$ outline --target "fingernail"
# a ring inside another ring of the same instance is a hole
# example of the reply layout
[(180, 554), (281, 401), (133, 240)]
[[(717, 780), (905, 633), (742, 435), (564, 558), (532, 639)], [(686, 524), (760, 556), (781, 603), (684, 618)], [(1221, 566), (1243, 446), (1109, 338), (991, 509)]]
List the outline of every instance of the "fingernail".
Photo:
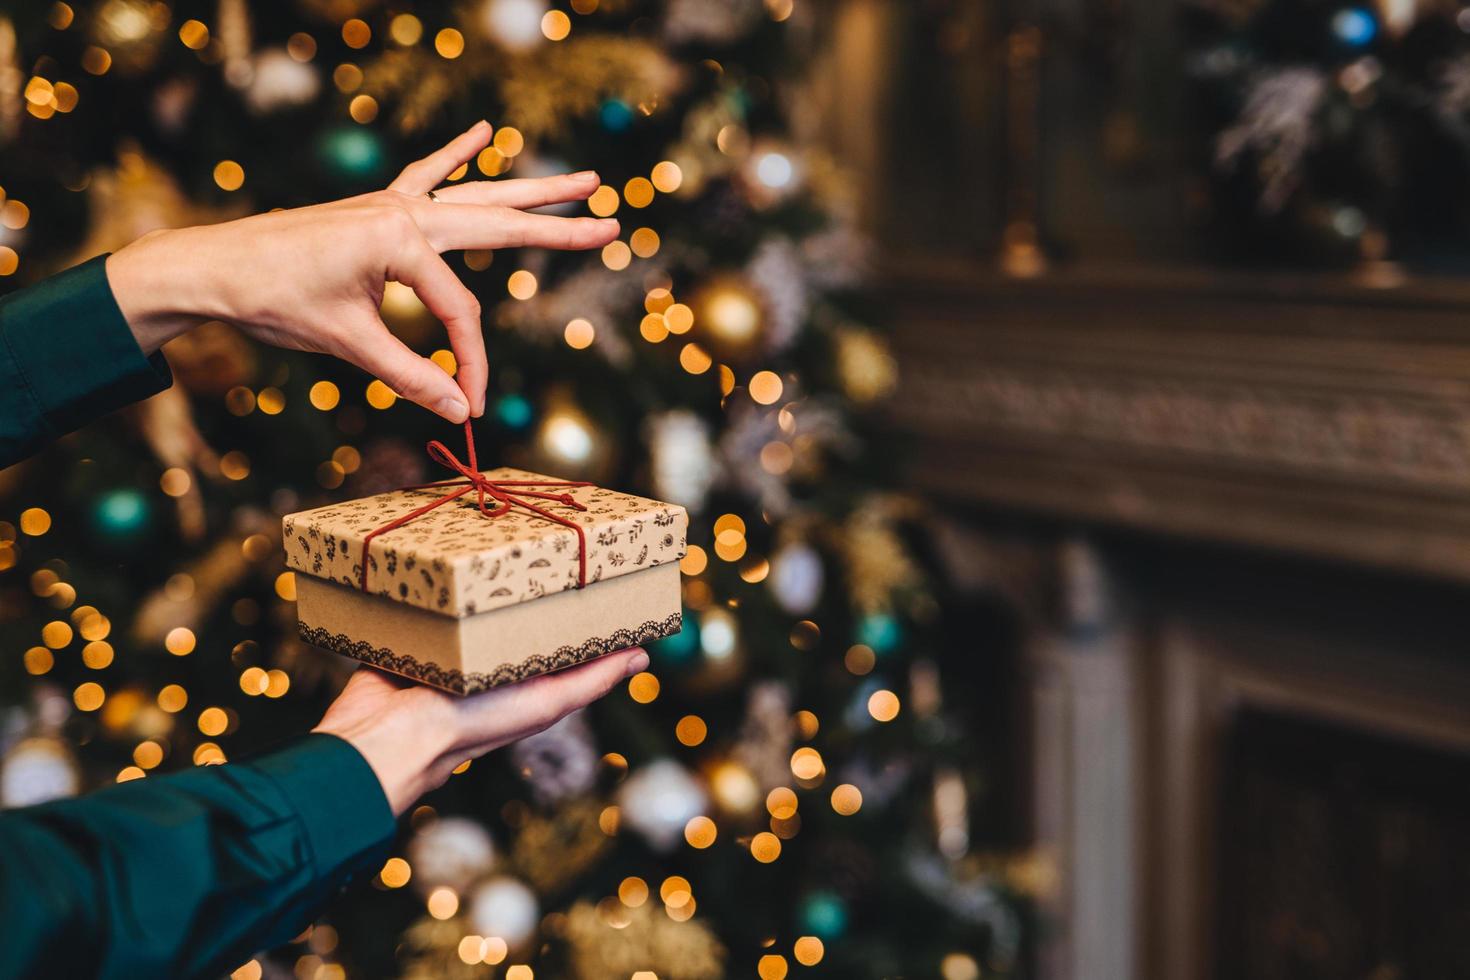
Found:
[(571, 179), (587, 182), (596, 180), (598, 176), (595, 171), (588, 170), (570, 174)]
[(468, 410), (465, 403), (451, 397), (445, 397), (436, 404), (435, 411), (443, 416), (451, 422), (460, 423), (464, 422), (468, 416)]
[(599, 225), (605, 228), (615, 228), (619, 226), (618, 220), (613, 218), (603, 218), (598, 220)]
[(474, 132), (484, 129), (490, 125), (487, 120), (482, 119), (474, 124), (469, 131)]
[(648, 654), (640, 651), (629, 662), (625, 674), (626, 677), (630, 677), (645, 670), (648, 666), (650, 662)]

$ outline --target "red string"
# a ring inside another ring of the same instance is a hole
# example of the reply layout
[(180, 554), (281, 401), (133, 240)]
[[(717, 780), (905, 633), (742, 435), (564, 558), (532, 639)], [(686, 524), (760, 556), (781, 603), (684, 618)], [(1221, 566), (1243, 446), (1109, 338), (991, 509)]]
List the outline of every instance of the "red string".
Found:
[[(572, 529), (578, 536), (578, 588), (585, 587), (587, 550), (585, 532), (581, 525), (519, 498), (535, 498), (565, 505), (583, 512), (587, 509), (568, 494), (557, 494), (527, 489), (518, 491), (505, 488), (553, 487), (574, 488), (596, 486), (587, 482), (507, 480), (494, 482), (479, 472), (471, 423), (467, 419), (465, 429), (468, 464), (462, 463), (441, 441), (430, 441), (426, 448), (428, 455), (437, 463), (460, 474), (465, 479), (405, 487), (399, 490), (413, 490), (460, 486), (455, 490), (368, 533), (363, 539), (360, 589), (367, 592), (369, 565), (369, 546), (374, 538), (403, 526), (439, 507), (475, 490), (477, 494), (479, 511), (487, 518), (499, 517), (515, 507), (520, 507), (544, 519)], [(486, 497), (498, 502), (496, 506), (487, 508)]]

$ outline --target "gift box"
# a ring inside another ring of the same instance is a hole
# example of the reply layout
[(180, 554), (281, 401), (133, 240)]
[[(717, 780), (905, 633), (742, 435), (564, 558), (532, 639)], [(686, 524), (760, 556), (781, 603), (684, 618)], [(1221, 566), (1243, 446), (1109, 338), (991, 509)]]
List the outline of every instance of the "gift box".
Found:
[(300, 634), (307, 642), (453, 693), (470, 694), (583, 662), (594, 657), (677, 633), (682, 626), (678, 561), (686, 551), (687, 513), (679, 506), (506, 467), (485, 472), (463, 465), (438, 443), (431, 443), (430, 456), (461, 473), (461, 480), (404, 489), (288, 515), (282, 521), (287, 564), (295, 573)]

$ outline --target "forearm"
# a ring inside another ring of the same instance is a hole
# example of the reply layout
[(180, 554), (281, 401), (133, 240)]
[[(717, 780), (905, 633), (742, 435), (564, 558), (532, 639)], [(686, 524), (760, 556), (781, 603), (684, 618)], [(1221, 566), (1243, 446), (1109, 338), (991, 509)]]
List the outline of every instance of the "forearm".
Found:
[(380, 862), (395, 827), (375, 778), (352, 748), (338, 740), (317, 737), (255, 760), (132, 782), (86, 797), (0, 814), (0, 918), (7, 923), (7, 942), (0, 945), (0, 976), (209, 976), (229, 971), (255, 951), (282, 943), (300, 931), (354, 872), (371, 870)]

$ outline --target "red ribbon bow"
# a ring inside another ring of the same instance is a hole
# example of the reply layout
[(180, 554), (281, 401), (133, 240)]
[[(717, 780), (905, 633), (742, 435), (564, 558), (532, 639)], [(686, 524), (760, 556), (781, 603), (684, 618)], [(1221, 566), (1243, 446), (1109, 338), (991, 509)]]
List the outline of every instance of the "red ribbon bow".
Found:
[[(587, 548), (584, 528), (572, 521), (559, 516), (521, 498), (535, 498), (565, 505), (583, 512), (587, 509), (568, 494), (558, 494), (527, 489), (517, 490), (505, 488), (554, 487), (575, 488), (596, 486), (587, 482), (547, 481), (493, 481), (479, 473), (471, 424), (467, 419), (464, 427), (469, 464), (462, 463), (442, 442), (435, 440), (427, 444), (427, 454), (437, 463), (460, 474), (464, 479), (399, 488), (404, 491), (459, 486), (459, 489), (445, 495), (368, 533), (363, 539), (360, 589), (367, 591), (369, 564), (369, 546), (375, 537), (396, 529), (472, 491), (477, 492), (479, 511), (487, 518), (499, 517), (515, 507), (521, 507), (544, 519), (569, 528), (576, 532), (579, 545), (578, 589), (585, 586)], [(486, 497), (499, 502), (495, 507), (487, 507)]]

